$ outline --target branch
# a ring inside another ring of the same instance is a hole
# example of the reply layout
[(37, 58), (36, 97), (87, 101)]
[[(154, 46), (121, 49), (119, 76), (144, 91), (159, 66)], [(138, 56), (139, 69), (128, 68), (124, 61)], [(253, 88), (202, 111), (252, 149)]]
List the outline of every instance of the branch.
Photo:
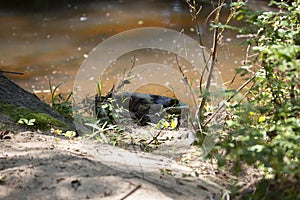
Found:
[[(230, 102), (235, 95), (237, 94), (249, 84), (257, 75), (256, 73), (254, 76), (253, 76), (249, 79), (241, 86), (238, 89), (235, 93), (226, 100), (226, 102)], [(225, 103), (222, 103), (218, 108), (210, 117), (205, 123), (204, 126), (205, 127), (216, 115), (225, 105)], [(252, 84), (251, 88), (253, 86)]]

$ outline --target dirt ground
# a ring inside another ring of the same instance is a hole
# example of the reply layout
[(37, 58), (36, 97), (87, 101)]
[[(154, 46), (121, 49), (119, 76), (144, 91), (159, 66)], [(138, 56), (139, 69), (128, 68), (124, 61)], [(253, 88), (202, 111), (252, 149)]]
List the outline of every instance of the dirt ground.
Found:
[(183, 174), (188, 174), (192, 173), (193, 169), (179, 164), (175, 161), (165, 157), (148, 153), (140, 152), (134, 152), (108, 145), (82, 140), (74, 140), (47, 135), (34, 132), (20, 132), (16, 134), (9, 133), (3, 136), (0, 142), (0, 199), (14, 200), (17, 199), (94, 199), (131, 200), (156, 199), (165, 200), (170, 199), (181, 200), (185, 199), (192, 200), (210, 200), (221, 199), (222, 195), (226, 192), (218, 182), (212, 180), (201, 174), (197, 177), (184, 177)]

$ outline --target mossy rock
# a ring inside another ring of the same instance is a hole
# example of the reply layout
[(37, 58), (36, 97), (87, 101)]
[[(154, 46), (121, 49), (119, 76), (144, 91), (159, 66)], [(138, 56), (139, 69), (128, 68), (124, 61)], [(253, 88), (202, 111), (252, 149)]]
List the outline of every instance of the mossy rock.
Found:
[(51, 128), (59, 129), (64, 130), (71, 130), (71, 127), (67, 124), (57, 119), (56, 119), (49, 115), (38, 111), (34, 111), (30, 109), (23, 107), (17, 107), (11, 104), (0, 104), (0, 112), (5, 115), (9, 116), (16, 124), (18, 123), (19, 119), (23, 118), (28, 120), (33, 119), (35, 119), (34, 125), (30, 126), (26, 124), (22, 125), (31, 130), (48, 130)]

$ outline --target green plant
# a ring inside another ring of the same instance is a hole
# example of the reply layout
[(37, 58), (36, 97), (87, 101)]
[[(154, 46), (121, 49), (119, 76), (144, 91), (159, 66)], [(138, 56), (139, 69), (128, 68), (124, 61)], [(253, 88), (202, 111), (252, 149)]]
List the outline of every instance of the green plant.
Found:
[[(98, 93), (95, 97), (95, 105), (94, 116), (98, 119), (99, 119), (98, 123), (103, 124), (103, 123), (107, 123), (112, 125), (116, 124), (116, 119), (120, 122), (124, 120), (123, 116), (127, 114), (124, 113), (128, 113), (128, 110), (121, 106), (116, 102), (116, 99), (112, 98), (112, 94), (114, 87), (108, 92), (106, 96), (102, 96), (103, 93), (102, 88), (102, 84), (101, 80), (97, 83), (97, 87)], [(122, 103), (127, 100), (125, 99), (126, 98), (122, 99)]]
[(36, 120), (37, 119), (29, 119), (29, 120), (25, 118), (20, 118), (18, 121), (19, 124), (24, 124), (28, 126), (34, 126), (34, 124)]
[(249, 62), (247, 67), (257, 66), (258, 70), (254, 78), (250, 80), (255, 84), (245, 94), (243, 99), (239, 102), (232, 102), (230, 108), (230, 119), (226, 121), (228, 134), (220, 145), (225, 151), (225, 156), (219, 157), (219, 164), (224, 164), (226, 159), (231, 161), (234, 165), (234, 169), (237, 173), (242, 170), (242, 164), (245, 163), (258, 169), (263, 176), (262, 180), (257, 181), (256, 188), (252, 193), (241, 193), (239, 198), (256, 199), (299, 199), (300, 171), (300, 84), (300, 1), (299, 0), (289, 3), (271, 1), (271, 4), (278, 6), (278, 11), (267, 11), (258, 15), (252, 14), (250, 22), (252, 27), (256, 27), (255, 37), (251, 39), (250, 43), (254, 52), (258, 57), (251, 62)]
[(76, 137), (77, 135), (78, 134), (74, 131), (70, 131), (62, 132), (64, 131), (60, 129), (56, 129), (52, 128), (50, 130), (52, 134), (58, 135), (62, 135), (70, 139), (72, 139)]
[(111, 130), (116, 131), (117, 125), (112, 125), (105, 122), (103, 124), (99, 124), (100, 121), (99, 120), (95, 123), (86, 123), (85, 125), (89, 126), (93, 128), (93, 132), (92, 134), (88, 136), (88, 138), (92, 138), (95, 137), (102, 142), (106, 143), (110, 143), (111, 142), (109, 137), (107, 137), (106, 133)]
[(50, 105), (57, 111), (64, 116), (71, 119), (72, 117), (72, 104), (70, 100), (72, 96), (72, 92), (66, 93), (67, 94), (57, 93), (57, 92), (59, 88), (64, 82), (61, 82), (57, 84), (54, 88), (49, 80), (49, 85), (51, 98), (51, 101)]
[(0, 185), (1, 185), (5, 184), (6, 180), (6, 177), (5, 176), (1, 176), (0, 179)]
[(179, 118), (178, 120), (179, 116), (176, 114), (168, 114), (163, 118), (156, 124), (154, 124), (155, 128), (159, 129), (163, 129), (163, 128), (167, 129), (171, 129), (174, 130), (178, 128)]

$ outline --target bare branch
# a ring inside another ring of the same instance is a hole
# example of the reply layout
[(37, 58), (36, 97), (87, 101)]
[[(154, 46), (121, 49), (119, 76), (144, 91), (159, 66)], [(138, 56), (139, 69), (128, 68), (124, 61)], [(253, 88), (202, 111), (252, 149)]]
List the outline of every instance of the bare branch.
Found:
[[(257, 75), (256, 73), (254, 76), (253, 76), (249, 79), (242, 85), (241, 85), (235, 93), (226, 100), (226, 102), (230, 102), (236, 94), (240, 93), (240, 91), (246, 87)], [(212, 120), (225, 105), (225, 103), (222, 103), (217, 109), (204, 124), (204, 127)], [(250, 87), (252, 88), (254, 84), (253, 82), (253, 85)]]
[(119, 83), (117, 87), (116, 86), (116, 91), (120, 90), (124, 85), (128, 83), (131, 78), (130, 76), (131, 76), (133, 68), (135, 67), (135, 63), (136, 59), (134, 55), (131, 60), (131, 65), (129, 70), (126, 74), (126, 68), (123, 73), (124, 73), (125, 76), (124, 77)]

